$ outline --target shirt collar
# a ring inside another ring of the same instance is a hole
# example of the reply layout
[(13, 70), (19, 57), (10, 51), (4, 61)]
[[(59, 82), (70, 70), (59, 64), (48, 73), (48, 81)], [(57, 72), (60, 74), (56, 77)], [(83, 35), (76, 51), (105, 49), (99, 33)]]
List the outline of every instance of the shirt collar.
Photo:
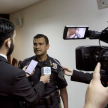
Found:
[(0, 56), (5, 57), (3, 58), (7, 59), (7, 56), (3, 54), (0, 54)]
[(38, 66), (43, 67), (44, 67), (44, 63), (48, 63), (46, 64), (49, 65), (48, 59), (49, 61), (49, 56), (47, 54), (47, 59), (46, 60), (42, 62), (38, 61), (37, 57), (36, 59), (36, 54), (34, 57), (34, 61), (35, 59), (38, 63)]
[[(37, 60), (39, 59), (36, 58), (36, 54), (34, 57), (35, 60), (41, 63), (43, 63)], [(49, 55), (47, 55), (47, 59), (44, 61), (43, 62), (44, 62), (48, 61), (49, 57)]]
[(70, 38), (72, 38), (76, 35), (74, 33), (73, 36), (72, 34)]

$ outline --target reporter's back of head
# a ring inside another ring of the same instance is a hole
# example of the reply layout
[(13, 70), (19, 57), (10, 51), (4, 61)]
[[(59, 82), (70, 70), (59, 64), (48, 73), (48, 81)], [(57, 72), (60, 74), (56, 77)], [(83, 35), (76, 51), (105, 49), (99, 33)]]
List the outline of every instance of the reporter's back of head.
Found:
[(0, 54), (3, 53), (5, 55), (10, 55), (12, 52), (14, 48), (15, 39), (14, 41), (14, 39), (16, 35), (15, 29), (15, 25), (14, 27), (13, 23), (6, 19), (2, 18), (0, 18)]
[(37, 84), (33, 87), (32, 88), (26, 76), (25, 72), (18, 68), (8, 63), (7, 59), (7, 55), (10, 55), (12, 52), (14, 48), (16, 32), (15, 33), (15, 28), (13, 24), (13, 23), (8, 20), (1, 18), (0, 19), (0, 108), (20, 108), (20, 101), (23, 100), (28, 102), (32, 104), (37, 104), (37, 102), (41, 99), (43, 95), (45, 90), (45, 86), (44, 84), (48, 82), (50, 77), (51, 76), (43, 76), (38, 84)]

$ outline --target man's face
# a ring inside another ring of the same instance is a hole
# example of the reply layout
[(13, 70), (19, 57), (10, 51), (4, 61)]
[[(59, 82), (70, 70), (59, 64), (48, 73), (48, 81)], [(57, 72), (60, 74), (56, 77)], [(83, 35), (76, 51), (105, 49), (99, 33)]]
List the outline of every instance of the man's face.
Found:
[(72, 29), (69, 29), (69, 35), (71, 35), (75, 34), (75, 30), (76, 31), (74, 28), (70, 28)]
[(12, 39), (11, 40), (11, 44), (9, 49), (7, 53), (7, 56), (12, 54), (12, 53), (14, 49), (15, 39), (16, 35), (16, 31), (14, 31), (14, 34)]
[(79, 30), (77, 28), (75, 33), (78, 34), (79, 32)]
[(46, 51), (49, 49), (49, 45), (47, 45), (44, 38), (43, 37), (41, 38), (34, 39), (33, 43), (34, 41), (34, 53), (39, 56), (43, 55), (48, 52)]

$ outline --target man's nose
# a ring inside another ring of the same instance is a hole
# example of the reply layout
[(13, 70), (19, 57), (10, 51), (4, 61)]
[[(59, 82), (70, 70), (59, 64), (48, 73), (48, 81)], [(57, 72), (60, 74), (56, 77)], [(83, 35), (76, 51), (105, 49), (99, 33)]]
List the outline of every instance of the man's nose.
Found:
[(39, 47), (40, 49), (40, 45), (36, 45), (37, 50)]

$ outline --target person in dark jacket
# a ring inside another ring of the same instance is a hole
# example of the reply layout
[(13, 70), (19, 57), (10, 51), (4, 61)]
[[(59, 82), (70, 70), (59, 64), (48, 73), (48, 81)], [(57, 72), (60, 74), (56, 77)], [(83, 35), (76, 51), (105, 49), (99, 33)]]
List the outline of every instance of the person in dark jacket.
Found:
[(104, 87), (101, 83), (100, 67), (101, 67), (100, 63), (98, 63), (95, 69), (93, 74), (93, 78), (88, 86), (86, 93), (85, 104), (84, 108), (108, 108), (106, 107), (108, 103), (108, 87)]
[(20, 108), (20, 104), (19, 102), (20, 100), (24, 100), (30, 103), (31, 104), (37, 104), (37, 103), (41, 98), (42, 97), (45, 90), (45, 86), (44, 84), (49, 82), (49, 75), (41, 76), (39, 83), (38, 83), (33, 87), (31, 87), (29, 82), (24, 71), (16, 67), (15, 67), (8, 63), (7, 59), (7, 55), (9, 55), (13, 52), (15, 41), (16, 32), (13, 23), (8, 20), (1, 18), (0, 19), (0, 108)]
[(93, 73), (85, 73), (81, 71), (74, 70), (70, 68), (66, 67), (64, 67), (65, 69), (64, 73), (69, 76), (71, 76), (71, 80), (73, 81), (80, 82), (84, 83), (89, 84), (93, 77)]
[[(31, 60), (34, 60), (38, 62), (38, 63), (35, 69), (36, 71), (33, 76), (29, 77), (29, 81), (32, 82), (32, 86), (33, 86), (38, 83), (41, 75), (41, 69), (46, 66), (51, 67), (51, 72), (50, 81), (49, 83), (45, 85), (45, 90), (44, 94), (42, 98), (38, 103), (37, 105), (34, 105), (34, 108), (48, 108), (48, 105), (49, 105), (50, 108), (59, 108), (59, 100), (57, 95), (53, 96), (54, 100), (50, 99), (52, 94), (58, 90), (60, 90), (60, 95), (64, 105), (64, 108), (68, 108), (68, 96), (66, 88), (67, 87), (67, 83), (65, 79), (62, 71), (57, 62), (59, 62), (59, 61), (51, 57), (47, 54), (47, 50), (49, 49), (49, 41), (48, 37), (42, 34), (36, 34), (38, 35), (34, 36), (33, 41), (34, 51), (35, 55), (31, 57), (24, 59), (19, 68), (21, 68), (21, 69), (29, 63), (30, 63)], [(51, 104), (48, 104), (47, 105), (46, 100), (45, 98), (47, 98), (47, 101), (48, 100), (52, 100), (48, 102)], [(46, 97), (50, 97), (48, 98)]]
[(88, 86), (86, 93), (85, 103), (84, 108), (105, 108), (105, 107), (108, 103), (108, 87), (104, 87), (101, 82), (101, 77), (100, 72), (101, 74), (100, 67), (101, 67), (100, 63), (98, 63), (94, 71), (94, 73), (87, 73), (79, 72), (67, 67), (64, 67), (65, 71), (64, 69), (64, 74), (69, 75), (67, 76), (71, 76), (71, 80), (80, 82), (89, 83), (90, 83)]

